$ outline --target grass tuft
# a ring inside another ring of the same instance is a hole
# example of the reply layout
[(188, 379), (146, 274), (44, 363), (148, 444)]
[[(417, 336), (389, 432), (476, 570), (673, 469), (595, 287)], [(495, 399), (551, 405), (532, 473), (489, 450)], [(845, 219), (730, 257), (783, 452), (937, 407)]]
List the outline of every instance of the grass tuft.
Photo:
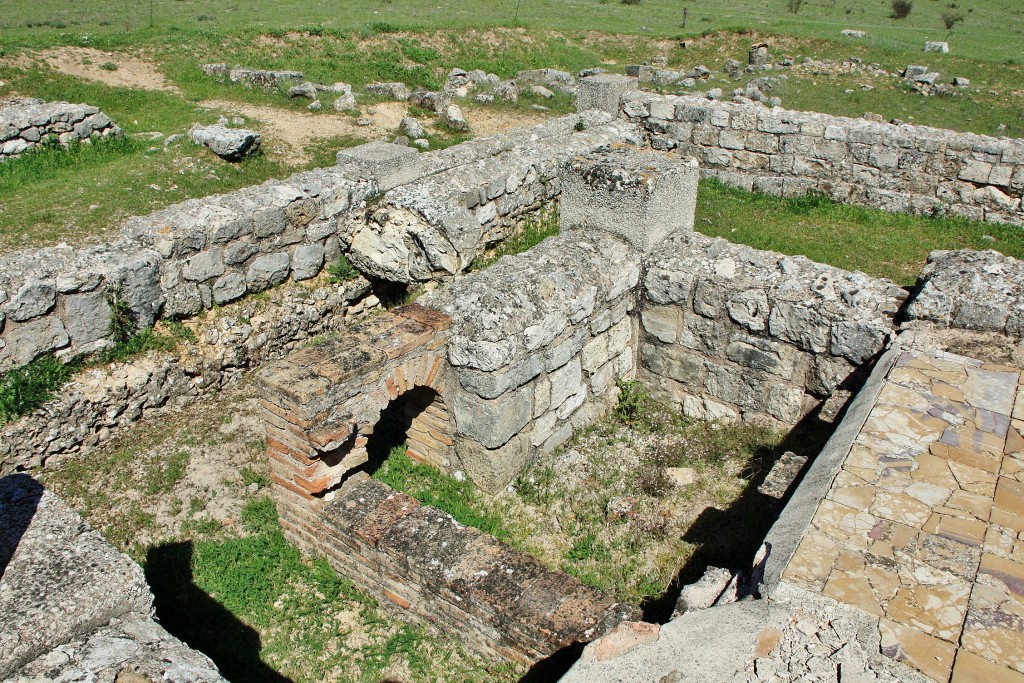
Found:
[(22, 367), (14, 369), (0, 376), (0, 425), (30, 413), (52, 398), (57, 390), (68, 380), (74, 369), (53, 356), (43, 356)]
[(467, 480), (460, 481), (431, 466), (416, 463), (407, 455), (405, 444), (393, 448), (384, 464), (374, 473), (373, 477), (399, 491), (405, 492), (424, 504), (435, 507), (449, 514), (462, 524), (476, 528), (501, 540), (507, 540), (510, 536), (500, 516), (487, 512), (472, 484)]

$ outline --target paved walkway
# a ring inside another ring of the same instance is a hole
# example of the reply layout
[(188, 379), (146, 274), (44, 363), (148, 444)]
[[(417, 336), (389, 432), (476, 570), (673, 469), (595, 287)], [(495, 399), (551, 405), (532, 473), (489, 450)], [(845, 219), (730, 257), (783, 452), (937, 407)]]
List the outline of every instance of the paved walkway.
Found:
[(1024, 683), (1024, 389), (1020, 370), (941, 352), (902, 351), (890, 372), (874, 407), (783, 576), (783, 581), (830, 597), (879, 617), (882, 652), (940, 681), (999, 683)]

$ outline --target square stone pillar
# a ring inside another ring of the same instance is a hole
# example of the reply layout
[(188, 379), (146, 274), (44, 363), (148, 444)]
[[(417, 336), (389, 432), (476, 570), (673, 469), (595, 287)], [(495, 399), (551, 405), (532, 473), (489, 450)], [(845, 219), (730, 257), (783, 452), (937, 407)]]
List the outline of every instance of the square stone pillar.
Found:
[(615, 74), (599, 74), (583, 78), (579, 81), (576, 102), (577, 111), (597, 110), (604, 111), (617, 116), (619, 112), (621, 98), (627, 92), (638, 89), (638, 78)]
[(384, 142), (371, 142), (337, 152), (337, 165), (351, 168), (355, 175), (376, 179), (380, 193), (398, 186), (417, 180), (423, 175), (422, 164), (416, 148)]
[(693, 229), (699, 171), (697, 160), (629, 147), (617, 149), (604, 149), (569, 160), (563, 170), (560, 220), (563, 230), (598, 229), (616, 234), (626, 239), (641, 253), (645, 254), (670, 234)]

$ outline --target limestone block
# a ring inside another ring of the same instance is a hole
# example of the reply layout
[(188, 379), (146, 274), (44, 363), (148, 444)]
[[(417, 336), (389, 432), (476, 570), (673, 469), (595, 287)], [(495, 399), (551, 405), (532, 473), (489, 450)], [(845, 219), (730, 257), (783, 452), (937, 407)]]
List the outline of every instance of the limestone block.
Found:
[(551, 406), (558, 409), (569, 397), (577, 393), (581, 387), (582, 377), (582, 370), (580, 358), (575, 358), (558, 370), (550, 374), (551, 386)]
[(246, 283), (250, 291), (260, 291), (280, 282), (287, 278), (290, 266), (290, 257), (286, 251), (261, 256), (255, 259), (250, 266), (246, 275)]
[(497, 398), (511, 389), (515, 389), (522, 386), (539, 375), (543, 369), (543, 360), (541, 355), (535, 354), (510, 364), (506, 369), (492, 372), (483, 372), (470, 369), (463, 369), (458, 374), (460, 384), (482, 398), (489, 399)]
[(352, 169), (354, 175), (375, 179), (379, 192), (384, 192), (393, 188), (413, 181), (421, 176), (423, 172), (417, 150), (411, 147), (382, 142), (372, 142), (337, 152), (337, 165)]
[(293, 278), (297, 281), (309, 279), (316, 276), (319, 273), (324, 262), (324, 248), (318, 244), (312, 244), (310, 245), (302, 245), (296, 248), (292, 258), (292, 262)]
[(66, 329), (70, 336), (72, 344), (78, 347), (98, 340), (107, 336), (110, 330), (111, 311), (104, 292), (95, 291), (81, 294), (68, 295), (63, 298), (62, 305)]
[(641, 253), (647, 253), (668, 235), (678, 231), (692, 231), (699, 173), (696, 161), (680, 159), (669, 155), (623, 148), (596, 152), (570, 160), (564, 170), (560, 217), (562, 228), (570, 230), (604, 230), (622, 236)]
[[(19, 474), (0, 479), (0, 554), (6, 561), (0, 581), (0, 678), (10, 676), (23, 664), (81, 634), (87, 633), (115, 617), (129, 613), (148, 614), (152, 604), (152, 598), (140, 567), (111, 547), (70, 508), (27, 475)], [(54, 610), (59, 608), (60, 618), (55, 618)]]
[(699, 386), (701, 374), (704, 362), (700, 356), (688, 352), (684, 349), (677, 347), (645, 344), (641, 347), (640, 352), (642, 365), (657, 376), (666, 377), (690, 386)]
[(599, 74), (580, 79), (577, 92), (576, 105), (577, 111), (600, 110), (614, 115), (618, 114), (622, 96), (629, 91), (637, 90), (638, 82), (636, 78), (614, 74)]
[(3, 308), (5, 314), (14, 321), (23, 322), (47, 313), (54, 307), (56, 299), (56, 290), (54, 281), (30, 278), (11, 298)]
[(677, 339), (680, 320), (680, 313), (677, 307), (669, 306), (645, 306), (641, 312), (641, 318), (645, 330), (660, 341), (669, 344), (674, 343)]
[(795, 353), (792, 348), (787, 345), (761, 338), (745, 335), (735, 335), (730, 341), (726, 349), (726, 358), (748, 369), (763, 372), (771, 373), (786, 379), (790, 378), (793, 372), (795, 361)]
[(225, 267), (221, 247), (214, 247), (206, 251), (201, 252), (187, 259), (182, 268), (182, 275), (185, 279), (198, 282), (202, 282), (212, 278), (217, 277), (224, 273)]
[(533, 389), (528, 386), (508, 392), (495, 400), (487, 400), (466, 392), (456, 392), (452, 402), (455, 420), (459, 431), (462, 435), (478, 442), (487, 449), (495, 449), (507, 443), (511, 437), (519, 433), (531, 420)]
[(582, 366), (588, 373), (592, 373), (607, 362), (610, 356), (608, 346), (608, 335), (600, 335), (590, 340), (583, 348), (582, 357)]
[(212, 296), (215, 303), (221, 305), (237, 299), (246, 293), (246, 282), (245, 278), (241, 273), (235, 272), (230, 272), (219, 278), (214, 283), (212, 289)]
[(6, 344), (0, 347), (0, 370), (21, 366), (41, 355), (66, 346), (70, 341), (66, 330), (59, 317), (52, 315), (34, 319), (14, 327), (9, 324), (5, 327), (3, 340)]
[(473, 482), (477, 486), (489, 493), (497, 493), (507, 486), (522, 470), (528, 463), (531, 451), (529, 439), (525, 433), (514, 437), (499, 447), (489, 449), (470, 439), (456, 440), (456, 455), (461, 464), (461, 468)]

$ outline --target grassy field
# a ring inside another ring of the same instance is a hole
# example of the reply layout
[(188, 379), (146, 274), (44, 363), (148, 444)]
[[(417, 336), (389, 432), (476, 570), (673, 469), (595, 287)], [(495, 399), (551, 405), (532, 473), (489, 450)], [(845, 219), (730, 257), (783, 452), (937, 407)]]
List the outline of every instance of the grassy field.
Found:
[(917, 0), (906, 19), (892, 19), (888, 0), (815, 0), (801, 3), (797, 13), (790, 12), (790, 0), (643, 0), (634, 6), (611, 0), (494, 0), (487, 2), (451, 2), (447, 0), (371, 0), (367, 2), (305, 2), (294, 0), (269, 3), (240, 0), (157, 0), (142, 3), (90, 0), (68, 3), (59, 0), (9, 1), (2, 26), (8, 41), (44, 44), (64, 36), (76, 38), (87, 34), (89, 42), (134, 46), (150, 42), (155, 36), (174, 40), (177, 34), (231, 32), (255, 28), (261, 32), (302, 27), (324, 30), (371, 30), (375, 24), (399, 27), (456, 30), (467, 27), (520, 26), (568, 31), (589, 30), (655, 36), (691, 36), (707, 31), (740, 27), (797, 36), (835, 38), (842, 28), (866, 30), (871, 46), (919, 51), (925, 40), (944, 40), (948, 33), (940, 16), (951, 11), (964, 17), (948, 36), (957, 55), (993, 61), (1024, 61), (1021, 47), (1024, 34), (1024, 8), (1010, 0), (972, 0), (959, 5), (941, 0)]

